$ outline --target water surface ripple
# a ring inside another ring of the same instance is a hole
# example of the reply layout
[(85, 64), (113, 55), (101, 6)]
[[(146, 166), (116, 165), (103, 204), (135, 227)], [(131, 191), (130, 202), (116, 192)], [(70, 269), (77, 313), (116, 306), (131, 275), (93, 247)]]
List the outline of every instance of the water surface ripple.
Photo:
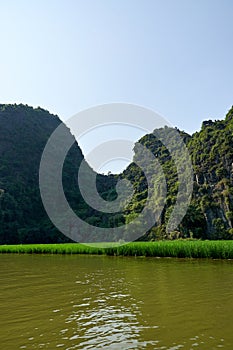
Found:
[(233, 346), (233, 294), (233, 261), (194, 260), (143, 258), (130, 258), (95, 256), (1, 255), (0, 323), (1, 327), (0, 340), (1, 348), (5, 350), (24, 349), (114, 349), (121, 350), (125, 349), (196, 350), (227, 349), (232, 350)]

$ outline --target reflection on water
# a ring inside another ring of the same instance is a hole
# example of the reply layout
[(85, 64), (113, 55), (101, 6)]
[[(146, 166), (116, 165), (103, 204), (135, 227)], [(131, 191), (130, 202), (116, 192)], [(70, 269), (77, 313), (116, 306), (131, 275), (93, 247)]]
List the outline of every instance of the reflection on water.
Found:
[[(141, 313), (140, 303), (130, 295), (126, 282), (123, 278), (115, 279), (110, 276), (96, 272), (84, 276), (84, 281), (78, 279), (75, 283), (85, 285), (89, 293), (90, 297), (84, 297), (80, 304), (74, 304), (72, 314), (66, 319), (66, 324), (73, 325), (73, 336), (70, 337), (70, 340), (78, 339), (79, 343), (76, 348), (86, 349), (97, 348), (126, 349), (132, 349), (145, 348), (148, 344), (155, 345), (158, 341), (143, 341), (139, 340), (142, 329), (149, 326), (141, 324), (136, 316)], [(69, 329), (69, 325), (67, 328), (61, 331), (62, 334), (67, 333)], [(150, 328), (156, 328), (159, 326), (150, 326)], [(109, 277), (111, 281), (111, 285), (109, 287)]]
[(208, 350), (221, 348), (232, 350), (233, 339), (232, 330), (233, 302), (232, 298), (233, 276), (233, 261), (208, 261), (140, 258), (121, 258), (94, 256), (29, 256), (1, 255), (1, 292), (0, 296), (1, 308), (0, 316), (1, 330), (0, 338), (1, 348), (5, 350), (24, 349), (96, 349), (100, 348), (113, 349), (162, 349), (166, 350), (187, 349), (197, 349)]

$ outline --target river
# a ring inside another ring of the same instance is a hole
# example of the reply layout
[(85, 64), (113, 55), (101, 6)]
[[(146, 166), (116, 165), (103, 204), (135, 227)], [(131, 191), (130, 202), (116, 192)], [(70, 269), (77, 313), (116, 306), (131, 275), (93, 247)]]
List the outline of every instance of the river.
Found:
[(94, 256), (76, 255), (72, 256), (32, 255), (12, 255), (0, 255), (1, 268), (0, 273), (1, 282), (0, 295), (0, 339), (1, 349), (7, 350), (22, 349), (64, 349), (68, 350), (79, 349), (167, 349), (174, 350), (178, 349), (191, 350), (233, 349), (233, 261), (195, 260)]

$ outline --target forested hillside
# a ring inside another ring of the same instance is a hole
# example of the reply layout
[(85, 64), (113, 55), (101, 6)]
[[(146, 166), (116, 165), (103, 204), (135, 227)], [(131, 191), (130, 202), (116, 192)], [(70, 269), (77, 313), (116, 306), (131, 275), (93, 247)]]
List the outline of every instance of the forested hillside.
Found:
[[(95, 210), (86, 204), (81, 195), (77, 185), (77, 175), (79, 166), (84, 157), (76, 141), (69, 152), (64, 165), (63, 178), (64, 191), (69, 202), (74, 211), (83, 219), (94, 226), (107, 227), (121, 226), (134, 219), (142, 210), (145, 204), (148, 192), (147, 182), (144, 174), (135, 163), (140, 156), (137, 145), (139, 143), (147, 147), (154, 155), (161, 165), (166, 178), (167, 186), (166, 202), (159, 219), (148, 233), (140, 238), (145, 240), (164, 239), (171, 239), (181, 237), (211, 239), (233, 239), (233, 107), (223, 121), (204, 121), (200, 131), (191, 136), (184, 132), (178, 131), (186, 144), (192, 159), (194, 174), (194, 187), (192, 199), (186, 215), (175, 232), (166, 233), (166, 225), (175, 203), (178, 189), (178, 180), (175, 164), (167, 148), (156, 138), (156, 132), (144, 136), (135, 146), (135, 156), (134, 161), (121, 175), (97, 176), (97, 189), (103, 198), (111, 201), (116, 197), (115, 186), (118, 178), (126, 178), (132, 182), (135, 192), (131, 201), (126, 207), (124, 212), (114, 214), (104, 214)], [(42, 205), (39, 188), (39, 166), (42, 153), (48, 139), (51, 134), (61, 122), (59, 118), (40, 108), (35, 109), (26, 105), (0, 105), (0, 244), (63, 242), (70, 240), (57, 230), (50, 221)], [(156, 209), (163, 202), (158, 191), (152, 199), (151, 207)], [(147, 170), (155, 183), (160, 181), (151, 163)], [(172, 129), (165, 127), (161, 132), (168, 137), (172, 137)]]
[[(58, 127), (61, 122), (57, 116), (51, 114), (47, 111), (40, 108), (35, 109), (26, 105), (0, 105), (0, 244), (29, 243), (69, 242), (69, 239), (57, 230), (51, 222), (45, 211), (41, 200), (39, 186), (39, 169), (42, 152), (52, 132)], [(108, 225), (108, 215), (105, 216), (89, 207), (81, 197), (77, 184), (77, 177), (79, 166), (83, 158), (82, 153), (76, 141), (68, 153), (63, 169), (63, 184), (65, 194), (72, 208), (84, 219), (97, 226), (100, 221)], [(98, 175), (97, 187), (102, 189), (102, 193), (103, 197), (114, 196), (114, 185), (116, 181), (114, 176), (106, 177), (108, 176)]]

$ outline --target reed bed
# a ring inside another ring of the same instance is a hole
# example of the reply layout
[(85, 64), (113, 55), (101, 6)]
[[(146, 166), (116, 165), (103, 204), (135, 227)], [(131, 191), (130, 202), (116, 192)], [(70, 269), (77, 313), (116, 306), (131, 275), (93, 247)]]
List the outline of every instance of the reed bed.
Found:
[(90, 246), (88, 245), (76, 243), (62, 244), (36, 244), (14, 245), (0, 245), (0, 253), (34, 254), (93, 254), (115, 256), (134, 256), (157, 257), (195, 258), (231, 259), (233, 259), (233, 241), (203, 241), (176, 240), (172, 241), (140, 242), (131, 242), (126, 244), (113, 246), (111, 244), (105, 248), (97, 245)]

